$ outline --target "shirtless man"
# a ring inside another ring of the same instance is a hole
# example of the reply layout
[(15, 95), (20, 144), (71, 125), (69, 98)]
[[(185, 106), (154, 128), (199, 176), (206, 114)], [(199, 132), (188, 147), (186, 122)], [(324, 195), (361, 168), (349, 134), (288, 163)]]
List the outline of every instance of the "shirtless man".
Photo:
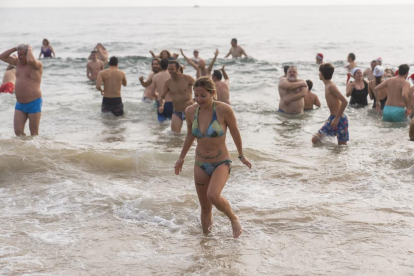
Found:
[[(230, 105), (229, 96), (230, 98), (229, 91), (229, 80), (228, 76), (225, 71), (225, 65), (223, 65), (223, 67), (219, 70), (214, 70), (214, 71), (212, 75), (212, 80), (214, 81), (216, 88), (217, 97), (217, 101), (220, 101), (226, 103)], [(224, 77), (224, 82), (222, 81), (222, 77)]]
[(156, 58), (154, 58), (151, 64), (152, 70), (148, 76), (146, 81), (144, 81), (144, 77), (143, 76), (139, 77), (139, 80), (141, 84), (145, 89), (142, 100), (144, 102), (149, 103), (156, 99), (157, 97), (155, 85), (153, 82), (153, 76), (159, 72), (160, 68), (160, 59)]
[(287, 77), (280, 79), (278, 88), (280, 96), (279, 112), (289, 114), (299, 114), (303, 113), (304, 107), (304, 97), (308, 91), (307, 87), (308, 87), (307, 83), (303, 80), (297, 79), (297, 68), (294, 66), (290, 66), (287, 72)]
[[(99, 43), (95, 46), (94, 51), (97, 51), (97, 59), (101, 60), (103, 62), (105, 66), (108, 64), (108, 56), (109, 56), (108, 52), (104, 46), (100, 43)], [(90, 60), (92, 59), (92, 55), (90, 55), (88, 59)]]
[(96, 81), (97, 78), (100, 71), (104, 69), (104, 63), (100, 60), (97, 59), (97, 50), (95, 50), (91, 52), (91, 59), (87, 64), (87, 75), (88, 79), (92, 81)]
[(231, 44), (232, 46), (229, 51), (229, 53), (224, 57), (226, 58), (231, 54), (233, 58), (240, 58), (243, 54), (246, 58), (248, 56), (242, 47), (237, 45), (237, 40), (238, 39), (234, 38), (231, 40)]
[(166, 81), (162, 94), (160, 96), (160, 104), (159, 111), (163, 113), (164, 107), (164, 100), (169, 93), (171, 97), (173, 104), (174, 109), (172, 118), (171, 123), (171, 130), (175, 133), (180, 133), (185, 116), (185, 110), (188, 106), (193, 104), (192, 95), (192, 87), (194, 80), (191, 76), (182, 74), (180, 70), (181, 66), (177, 61), (170, 61), (168, 66), (168, 70), (171, 76), (171, 78)]
[(214, 57), (207, 69), (206, 66), (206, 62), (202, 59), (200, 59), (198, 64), (194, 63), (192, 60), (185, 56), (182, 49), (180, 49), (181, 53), (186, 60), (196, 71), (196, 77), (197, 79), (203, 76), (210, 76), (213, 67), (219, 52), (217, 48), (214, 54)]
[[(398, 76), (388, 79), (378, 85), (374, 89), (374, 93), (377, 93), (382, 90), (386, 87), (388, 88), (387, 96), (387, 100), (383, 109), (383, 120), (391, 122), (398, 122), (406, 120), (406, 118), (411, 112), (411, 108), (409, 100), (409, 93), (410, 87), (409, 82), (406, 81), (408, 74), (409, 70), (409, 66), (407, 64), (399, 65)], [(378, 110), (380, 107), (380, 103), (378, 100), (376, 103)]]
[[(387, 68), (384, 70), (384, 74), (383, 77), (386, 78), (394, 77), (395, 76), (395, 72), (391, 69)], [(383, 61), (381, 57), (378, 57), (376, 60), (378, 65), (382, 66), (382, 63)]]
[(324, 82), (325, 88), (325, 98), (331, 114), (326, 122), (322, 128), (317, 133), (313, 135), (312, 139), (312, 143), (315, 144), (319, 143), (324, 136), (337, 136), (338, 145), (346, 145), (349, 140), (348, 123), (347, 116), (343, 113), (348, 103), (344, 96), (340, 92), (335, 84), (331, 81), (334, 71), (334, 67), (329, 63), (325, 63), (320, 66), (319, 71), (319, 78)]
[(318, 53), (316, 56), (316, 64), (320, 64), (319, 65), (323, 63), (323, 59), (324, 57), (322, 53)]
[(305, 105), (304, 108), (305, 111), (313, 110), (313, 106), (315, 105), (320, 108), (321, 104), (316, 94), (312, 93), (311, 90), (313, 87), (313, 82), (309, 80), (306, 80), (306, 82), (308, 86), (308, 94), (307, 92), (304, 98)]
[(282, 79), (287, 77), (287, 72), (290, 66), (286, 65), (283, 67), (284, 75), (280, 77), (279, 76), (279, 81)]
[[(121, 85), (126, 86), (127, 82), (124, 72), (118, 69), (118, 59), (114, 56), (110, 58), (109, 64), (109, 68), (99, 72), (96, 82), (96, 88), (100, 91), (103, 96), (101, 111), (104, 113), (112, 112), (116, 117), (124, 115), (123, 106), (121, 95)], [(104, 89), (102, 89), (102, 82), (104, 86)]]
[(173, 109), (173, 105), (170, 93), (165, 96), (165, 100), (164, 107), (162, 113), (159, 109), (160, 105), (160, 96), (164, 89), (165, 84), (167, 80), (171, 78), (169, 72), (167, 71), (169, 62), (169, 58), (163, 58), (160, 63), (161, 71), (153, 76), (153, 80), (155, 91), (153, 95), (157, 98), (157, 116), (160, 123), (168, 119), (172, 119)]
[[(42, 94), (40, 88), (43, 70), (42, 63), (35, 59), (31, 46), (22, 44), (17, 47), (14, 47), (0, 54), (0, 60), (1, 60), (13, 66), (16, 66), (16, 79), (15, 94), (17, 102), (16, 102), (14, 118), (14, 131), (17, 136), (25, 136), (24, 130), (27, 119), (29, 119), (29, 128), (32, 136), (38, 135), (41, 115), (42, 99)], [(17, 50), (18, 56), (19, 57), (11, 56), (10, 55)]]
[(370, 81), (374, 79), (374, 77), (373, 72), (376, 66), (378, 65), (376, 60), (372, 60), (371, 63), (370, 68), (367, 68), (363, 73), (363, 77), (367, 77), (368, 81)]
[[(12, 94), (14, 90), (15, 86), (16, 78), (16, 66), (12, 65), (8, 65), (8, 66), (4, 74), (2, 85), (0, 87), (0, 93), (8, 93)], [(16, 56), (14, 55), (13, 55), (14, 57)]]

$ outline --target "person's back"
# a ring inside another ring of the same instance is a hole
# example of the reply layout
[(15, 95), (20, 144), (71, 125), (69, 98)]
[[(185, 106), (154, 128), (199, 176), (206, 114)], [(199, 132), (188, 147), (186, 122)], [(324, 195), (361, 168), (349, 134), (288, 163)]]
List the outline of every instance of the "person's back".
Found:
[(228, 104), (230, 105), (230, 101), (229, 99), (230, 95), (229, 88), (229, 81), (227, 80), (223, 81), (216, 81), (214, 82), (216, 86), (217, 94), (217, 100)]
[(104, 70), (99, 73), (102, 75), (102, 80), (104, 84), (104, 96), (108, 98), (121, 97), (121, 87), (123, 80), (125, 76), (124, 72), (115, 67), (111, 66), (110, 67), (110, 68)]
[(3, 77), (3, 81), (2, 84), (8, 83), (9, 82), (15, 84), (16, 80), (16, 67), (14, 66), (9, 66), (9, 67), (5, 72)]
[(403, 90), (408, 84), (404, 77), (396, 76), (398, 77), (394, 77), (387, 80), (388, 84), (387, 85), (388, 89), (388, 93), (387, 100), (385, 104), (389, 106), (393, 106), (404, 107), (405, 105), (403, 99)]
[(313, 82), (309, 80), (306, 80), (306, 82), (308, 86), (308, 91), (305, 96), (304, 99), (304, 110), (306, 111), (313, 110), (313, 106), (315, 105), (320, 108), (321, 104), (316, 94), (312, 93), (311, 91), (313, 87)]

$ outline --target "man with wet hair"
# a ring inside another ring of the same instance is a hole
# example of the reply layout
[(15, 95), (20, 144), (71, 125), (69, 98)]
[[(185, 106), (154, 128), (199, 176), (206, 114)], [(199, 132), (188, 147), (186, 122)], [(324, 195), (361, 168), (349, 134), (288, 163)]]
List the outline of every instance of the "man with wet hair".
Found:
[(173, 109), (173, 105), (170, 93), (165, 96), (165, 100), (164, 107), (161, 112), (159, 109), (160, 105), (160, 96), (164, 90), (164, 87), (167, 80), (171, 78), (171, 77), (167, 69), (168, 69), (169, 59), (167, 58), (162, 58), (160, 63), (161, 71), (153, 76), (153, 80), (155, 91), (153, 95), (157, 98), (157, 113), (158, 121), (161, 123), (168, 119), (172, 119)]
[[(124, 115), (123, 105), (121, 95), (121, 85), (126, 86), (127, 82), (124, 72), (118, 69), (118, 59), (114, 56), (109, 59), (109, 68), (99, 72), (96, 82), (96, 88), (100, 91), (103, 96), (102, 104), (101, 109), (102, 113), (108, 113), (110, 112), (117, 117)], [(102, 89), (102, 82), (104, 86), (104, 89)]]
[(90, 57), (92, 58), (91, 59), (87, 64), (87, 78), (92, 81), (96, 81), (97, 78), (100, 71), (102, 71), (104, 68), (104, 63), (100, 60), (97, 57), (98, 52), (96, 49), (92, 51)]
[[(32, 136), (38, 135), (41, 115), (42, 99), (42, 95), (40, 87), (42, 77), (43, 69), (42, 63), (34, 58), (32, 47), (29, 45), (22, 44), (12, 48), (0, 54), (0, 60), (4, 61), (12, 66), (16, 66), (16, 80), (15, 91), (16, 101), (14, 119), (14, 131), (17, 136), (25, 136), (24, 130), (27, 119), (29, 120), (29, 128)], [(18, 56), (9, 56), (16, 51), (17, 51)]]
[(192, 88), (194, 80), (191, 76), (181, 73), (181, 66), (178, 61), (170, 61), (168, 67), (168, 71), (171, 76), (171, 78), (166, 81), (163, 91), (160, 96), (159, 112), (163, 112), (164, 108), (164, 100), (169, 93), (173, 103), (174, 110), (171, 122), (171, 128), (172, 132), (179, 134), (181, 131), (182, 126), (185, 119), (185, 110), (188, 106), (193, 104), (192, 95)]
[(239, 58), (243, 56), (247, 57), (247, 55), (243, 48), (236, 43), (238, 43), (236, 38), (234, 38), (231, 40), (231, 44), (232, 46), (229, 51), (229, 53), (224, 57), (226, 58), (230, 55), (232, 55), (232, 58)]
[[(399, 65), (399, 67), (397, 76), (386, 80), (374, 88), (374, 93), (377, 93), (381, 90), (386, 87), (388, 88), (387, 99), (383, 111), (383, 120), (391, 122), (400, 122), (406, 120), (406, 117), (410, 114), (411, 110), (409, 99), (409, 95), (410, 85), (408, 81), (406, 81), (409, 71), (410, 67), (406, 64)], [(381, 102), (378, 101), (376, 103), (379, 107)]]
[(194, 63), (198, 65), (200, 60), (202, 59), (199, 57), (199, 52), (196, 48), (193, 52), (193, 57), (191, 59)]
[[(214, 82), (216, 87), (217, 99), (219, 101), (226, 103), (230, 105), (229, 94), (229, 78), (226, 72), (225, 71), (225, 65), (223, 65), (223, 67), (219, 70), (214, 70), (212, 75), (212, 79)], [(222, 81), (223, 76), (224, 77), (224, 81)]]
[(330, 111), (330, 115), (328, 119), (323, 126), (317, 133), (313, 135), (312, 139), (312, 143), (315, 144), (320, 143), (321, 139), (325, 136), (337, 136), (338, 145), (346, 145), (349, 140), (348, 124), (348, 120), (347, 116), (343, 113), (348, 103), (344, 96), (340, 92), (335, 84), (331, 81), (334, 71), (334, 67), (330, 63), (326, 63), (319, 66), (319, 77), (323, 82), (325, 86), (325, 96), (328, 107)]
[(308, 87), (307, 83), (303, 80), (297, 78), (297, 68), (294, 66), (289, 66), (287, 73), (286, 78), (280, 78), (278, 88), (280, 97), (279, 108), (278, 112), (289, 114), (299, 114), (303, 113), (304, 107), (304, 97), (308, 91)]
[(148, 76), (146, 81), (144, 81), (144, 77), (143, 76), (139, 77), (139, 80), (141, 84), (145, 89), (143, 96), (142, 101), (146, 103), (150, 103), (157, 98), (155, 85), (153, 81), (153, 77), (159, 72), (160, 68), (160, 59), (158, 58), (153, 58), (151, 64), (152, 70)]

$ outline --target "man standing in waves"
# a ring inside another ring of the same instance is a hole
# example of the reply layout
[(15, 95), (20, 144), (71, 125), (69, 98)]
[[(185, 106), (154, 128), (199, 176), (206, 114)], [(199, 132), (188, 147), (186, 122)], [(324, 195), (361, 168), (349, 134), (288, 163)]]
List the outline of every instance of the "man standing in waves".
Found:
[[(223, 65), (223, 67), (219, 70), (214, 70), (212, 75), (212, 79), (216, 87), (217, 100), (225, 103), (230, 105), (230, 99), (229, 101), (230, 96), (229, 87), (229, 78), (226, 72), (225, 71), (225, 65)], [(224, 77), (224, 81), (222, 81), (223, 76)]]
[[(29, 45), (22, 44), (12, 48), (0, 54), (0, 60), (1, 60), (13, 66), (16, 66), (16, 79), (15, 90), (16, 100), (14, 120), (14, 131), (17, 136), (25, 136), (24, 130), (27, 119), (29, 119), (29, 128), (32, 136), (38, 135), (41, 115), (42, 99), (42, 94), (40, 88), (41, 81), (43, 70), (42, 63), (34, 58), (32, 47)], [(10, 55), (17, 50), (18, 56), (19, 57), (11, 56)]]
[(278, 88), (279, 88), (280, 99), (279, 106), (279, 112), (289, 114), (299, 114), (303, 113), (304, 107), (304, 97), (308, 91), (308, 87), (307, 83), (303, 80), (297, 78), (297, 70), (295, 66), (289, 66), (287, 73), (286, 78), (280, 78), (279, 84)]
[[(109, 64), (109, 68), (99, 72), (98, 77), (96, 81), (96, 87), (101, 93), (104, 97), (103, 98), (101, 110), (104, 113), (112, 112), (116, 117), (124, 115), (123, 106), (121, 95), (121, 85), (126, 86), (127, 82), (124, 72), (118, 69), (118, 59), (114, 56), (110, 58)], [(102, 81), (104, 85), (104, 89), (102, 89)]]
[(159, 105), (159, 112), (162, 113), (164, 109), (165, 98), (169, 92), (170, 94), (173, 105), (173, 114), (171, 122), (171, 130), (175, 133), (180, 133), (185, 116), (185, 110), (188, 106), (193, 104), (192, 97), (192, 87), (194, 80), (191, 76), (187, 75), (181, 73), (181, 66), (178, 62), (174, 60), (169, 62), (168, 67), (168, 71), (171, 77), (171, 78), (166, 81), (163, 91), (160, 96)]

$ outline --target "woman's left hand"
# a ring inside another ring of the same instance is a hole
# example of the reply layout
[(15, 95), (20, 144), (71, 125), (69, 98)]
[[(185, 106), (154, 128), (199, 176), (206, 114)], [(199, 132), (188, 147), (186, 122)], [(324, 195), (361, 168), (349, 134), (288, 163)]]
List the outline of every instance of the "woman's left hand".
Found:
[(252, 166), (252, 165), (249, 160), (245, 157), (240, 159), (242, 163), (248, 167), (249, 167), (250, 170)]
[(175, 174), (178, 175), (180, 175), (178, 174), (182, 171), (182, 167), (184, 163), (184, 159), (179, 158), (176, 162), (174, 169), (175, 167)]

